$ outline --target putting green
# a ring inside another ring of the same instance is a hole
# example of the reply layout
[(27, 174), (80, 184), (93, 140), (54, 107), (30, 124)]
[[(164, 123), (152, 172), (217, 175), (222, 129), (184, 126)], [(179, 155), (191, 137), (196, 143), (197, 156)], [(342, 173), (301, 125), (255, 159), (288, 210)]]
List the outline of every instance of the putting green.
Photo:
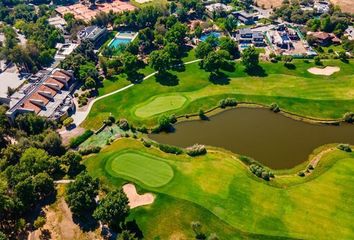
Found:
[(112, 157), (108, 160), (106, 165), (106, 169), (108, 173), (114, 176), (126, 177), (134, 179), (139, 181), (145, 185), (152, 187), (160, 187), (168, 183), (172, 179), (173, 175), (173, 170), (170, 165), (166, 163), (161, 159), (149, 154), (145, 154), (138, 151), (130, 152), (128, 151)]
[(177, 109), (182, 107), (187, 100), (183, 95), (170, 95), (168, 96), (162, 96), (154, 98), (153, 99), (148, 101), (148, 103), (145, 103), (139, 106), (135, 111), (135, 115), (142, 118), (145, 118), (165, 112)]

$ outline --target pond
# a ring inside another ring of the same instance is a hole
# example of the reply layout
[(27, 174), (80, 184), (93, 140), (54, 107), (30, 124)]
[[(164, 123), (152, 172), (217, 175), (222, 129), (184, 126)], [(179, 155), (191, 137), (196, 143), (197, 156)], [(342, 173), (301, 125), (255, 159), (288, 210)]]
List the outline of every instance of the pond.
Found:
[(211, 117), (209, 120), (201, 120), (189, 121), (176, 124), (174, 133), (168, 133), (151, 134), (150, 138), (159, 142), (184, 147), (190, 146), (197, 143), (224, 148), (238, 154), (248, 156), (273, 169), (280, 169), (291, 168), (307, 160), (314, 149), (322, 145), (330, 143), (345, 143), (354, 144), (354, 125), (344, 124), (340, 126), (322, 125), (312, 124), (287, 118), (281, 114), (274, 113), (267, 109), (241, 108), (228, 110)]

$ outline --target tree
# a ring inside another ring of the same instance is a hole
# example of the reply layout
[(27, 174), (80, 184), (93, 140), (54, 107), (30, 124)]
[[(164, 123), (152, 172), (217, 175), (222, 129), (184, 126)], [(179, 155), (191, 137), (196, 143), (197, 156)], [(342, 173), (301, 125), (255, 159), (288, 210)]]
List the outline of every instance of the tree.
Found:
[(283, 61), (285, 66), (287, 66), (293, 61), (293, 57), (290, 55), (283, 55), (282, 57), (282, 61)]
[(26, 114), (21, 114), (16, 117), (15, 122), (18, 128), (21, 130), (25, 131), (27, 134), (34, 135), (41, 133), (46, 127), (46, 123), (44, 118), (36, 115), (32, 113), (28, 113)]
[(211, 73), (218, 72), (222, 65), (224, 60), (218, 52), (210, 52), (206, 58), (202, 61), (202, 67), (208, 72), (213, 72)]
[(89, 214), (95, 209), (96, 205), (95, 198), (98, 193), (99, 183), (98, 179), (94, 179), (86, 172), (84, 172), (79, 174), (76, 178), (74, 182), (70, 183), (67, 190), (66, 200), (70, 208), (74, 215), (81, 217), (85, 215), (85, 214)]
[(345, 51), (340, 51), (338, 54), (340, 60), (344, 62), (348, 62), (348, 57)]
[(171, 127), (171, 121), (170, 117), (169, 117), (165, 115), (164, 115), (160, 117), (158, 121), (160, 131), (161, 130), (169, 131)]
[(34, 226), (36, 229), (40, 229), (45, 225), (46, 221), (47, 220), (43, 217), (41, 216), (37, 216), (39, 217), (34, 221)]
[(132, 54), (128, 52), (127, 52), (122, 55), (121, 59), (123, 66), (125, 72), (129, 75), (135, 73), (139, 68), (139, 67), (141, 64), (137, 56)]
[(152, 68), (160, 73), (164, 73), (169, 69), (171, 68), (171, 59), (170, 55), (166, 52), (162, 50), (155, 50), (157, 51), (153, 51), (150, 55), (150, 57), (149, 61)]
[(35, 193), (38, 197), (38, 199), (42, 199), (47, 196), (54, 192), (55, 188), (54, 187), (54, 182), (52, 178), (46, 173), (40, 173), (35, 176), (34, 176), (32, 181), (34, 188)]
[(91, 77), (87, 77), (85, 80), (85, 87), (88, 89), (94, 89), (96, 86), (96, 81)]
[(179, 46), (183, 46), (185, 41), (185, 37), (187, 36), (187, 32), (188, 30), (187, 26), (179, 22), (178, 22), (172, 26), (171, 29), (168, 30), (165, 36), (166, 42), (169, 43), (174, 43), (178, 45)]
[(8, 240), (7, 236), (2, 232), (0, 230), (0, 240)]
[(234, 58), (238, 58), (240, 55), (240, 54), (237, 43), (229, 37), (222, 37), (220, 40), (219, 46), (221, 50), (225, 50), (226, 51)]
[(118, 235), (116, 240), (139, 240), (137, 239), (139, 238), (135, 237), (135, 234), (128, 231), (128, 230), (124, 230)]
[(116, 190), (108, 193), (106, 197), (101, 201), (96, 209), (93, 214), (94, 218), (102, 222), (102, 224), (107, 224), (108, 226), (117, 230), (121, 227), (121, 224), (125, 222), (125, 218), (129, 215), (129, 211), (130, 209), (128, 204), (129, 200), (121, 188), (120, 190)]
[(259, 54), (253, 46), (245, 49), (242, 54), (242, 62), (245, 67), (246, 67), (246, 71), (250, 71), (254, 68), (258, 66), (259, 62)]
[(49, 155), (55, 155), (57, 156), (62, 154), (64, 150), (63, 146), (62, 145), (62, 141), (60, 136), (57, 132), (53, 131), (48, 131), (44, 138), (42, 142), (42, 146), (44, 150), (48, 152)]
[(208, 56), (209, 53), (213, 51), (213, 48), (209, 43), (205, 42), (200, 42), (196, 48), (195, 51), (195, 56), (198, 58), (203, 59), (207, 56)]
[(76, 175), (81, 172), (84, 168), (84, 165), (80, 165), (82, 164), (80, 163), (82, 159), (81, 155), (74, 151), (68, 151), (61, 157), (61, 161), (67, 168), (67, 174), (72, 177)]

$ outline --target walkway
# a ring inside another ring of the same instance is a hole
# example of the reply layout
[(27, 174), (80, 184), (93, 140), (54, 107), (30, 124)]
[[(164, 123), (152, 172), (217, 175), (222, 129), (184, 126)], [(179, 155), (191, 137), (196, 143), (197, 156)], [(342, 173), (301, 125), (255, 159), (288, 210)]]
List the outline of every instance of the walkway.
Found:
[[(70, 117), (72, 117), (74, 121), (73, 123), (77, 126), (78, 126), (85, 120), (89, 113), (93, 105), (98, 101), (104, 98), (108, 97), (117, 93), (122, 92), (134, 86), (136, 84), (130, 84), (124, 87), (107, 94), (98, 97), (89, 103), (89, 104), (85, 111), (77, 111)], [(188, 62), (182, 63), (185, 65), (186, 65), (201, 61), (201, 59), (196, 59), (198, 60), (193, 60)], [(143, 78), (143, 80), (149, 79), (149, 78), (153, 76), (158, 72), (154, 72), (149, 75)], [(181, 64), (177, 65), (179, 66), (183, 64)]]

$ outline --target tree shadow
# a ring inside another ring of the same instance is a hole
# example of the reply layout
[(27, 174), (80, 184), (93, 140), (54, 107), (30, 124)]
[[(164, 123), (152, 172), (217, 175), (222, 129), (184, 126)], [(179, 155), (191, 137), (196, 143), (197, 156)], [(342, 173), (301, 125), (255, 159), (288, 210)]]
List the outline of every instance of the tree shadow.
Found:
[(213, 84), (220, 85), (228, 85), (230, 83), (230, 79), (225, 73), (221, 72), (214, 72), (210, 73), (209, 77), (209, 81), (213, 83)]
[(164, 72), (162, 73), (160, 72), (155, 75), (156, 79), (156, 81), (162, 85), (167, 86), (174, 86), (178, 85), (179, 81), (176, 75), (174, 75), (169, 72)]
[(126, 223), (126, 229), (130, 231), (132, 233), (134, 233), (136, 238), (140, 239), (144, 239), (144, 237), (143, 233), (136, 222), (135, 218), (134, 220), (130, 221)]
[(234, 72), (236, 70), (235, 65), (235, 63), (233, 62), (227, 61), (229, 62), (225, 62), (222, 67), (222, 70), (229, 72)]
[(135, 84), (138, 84), (142, 82), (144, 77), (144, 74), (140, 73), (136, 71), (132, 72), (127, 74), (127, 79), (131, 82)]
[(88, 212), (81, 216), (73, 215), (73, 219), (74, 223), (78, 225), (82, 231), (86, 232), (95, 230), (96, 229), (99, 227), (99, 224), (97, 220), (93, 218), (92, 213), (92, 211), (88, 211)]
[(263, 77), (269, 76), (268, 75), (265, 70), (264, 68), (259, 65), (258, 65), (256, 66), (255, 66), (250, 69), (246, 69), (245, 71), (248, 75), (252, 76)]
[(284, 65), (287, 69), (291, 70), (295, 70), (296, 68), (296, 66), (294, 64), (290, 63), (285, 63)]

